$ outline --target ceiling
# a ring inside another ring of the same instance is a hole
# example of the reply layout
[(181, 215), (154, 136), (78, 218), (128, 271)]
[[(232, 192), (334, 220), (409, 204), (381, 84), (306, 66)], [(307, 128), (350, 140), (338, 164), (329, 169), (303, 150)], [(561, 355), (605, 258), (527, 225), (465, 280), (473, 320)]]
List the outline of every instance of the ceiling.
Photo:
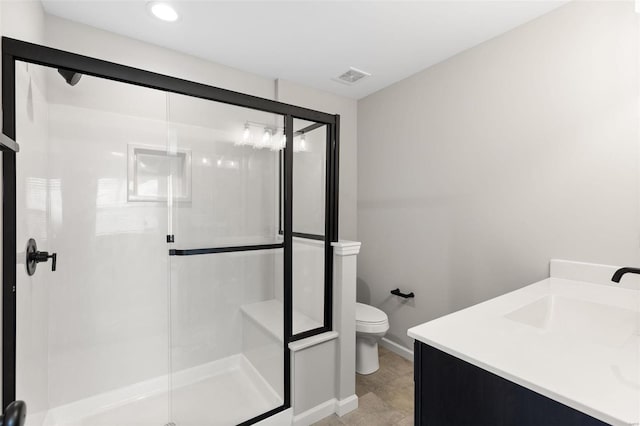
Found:
[[(160, 22), (148, 13), (146, 1), (42, 0), (47, 13), (176, 50), (270, 78), (281, 78), (349, 97), (359, 99), (467, 49), (525, 23), (566, 3), (558, 0), (512, 1), (396, 1), (192, 1), (184, 0), (171, 2), (181, 17), (173, 23)], [(373, 74), (352, 86), (333, 80), (351, 66)]]

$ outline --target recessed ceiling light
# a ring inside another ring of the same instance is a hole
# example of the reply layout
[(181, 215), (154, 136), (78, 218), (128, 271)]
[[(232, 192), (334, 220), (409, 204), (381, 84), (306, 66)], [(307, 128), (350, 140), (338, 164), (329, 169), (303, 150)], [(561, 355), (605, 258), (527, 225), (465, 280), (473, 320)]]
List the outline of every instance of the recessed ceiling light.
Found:
[(169, 22), (175, 22), (178, 18), (178, 14), (174, 8), (170, 4), (166, 3), (158, 2), (152, 2), (148, 4), (150, 12), (157, 18), (161, 20)]

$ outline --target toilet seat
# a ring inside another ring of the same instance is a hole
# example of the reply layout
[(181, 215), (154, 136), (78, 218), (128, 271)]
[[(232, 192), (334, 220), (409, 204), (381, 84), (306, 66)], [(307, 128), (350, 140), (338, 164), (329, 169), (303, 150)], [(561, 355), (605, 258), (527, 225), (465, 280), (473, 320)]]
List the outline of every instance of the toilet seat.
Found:
[(372, 306), (360, 303), (356, 303), (356, 332), (365, 333), (384, 333), (389, 329), (388, 316), (381, 310)]

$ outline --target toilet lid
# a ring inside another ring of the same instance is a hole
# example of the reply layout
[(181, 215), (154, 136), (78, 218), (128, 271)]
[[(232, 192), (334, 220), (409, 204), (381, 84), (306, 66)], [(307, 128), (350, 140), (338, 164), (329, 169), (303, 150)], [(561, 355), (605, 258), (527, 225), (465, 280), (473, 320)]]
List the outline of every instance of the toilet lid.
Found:
[(356, 303), (356, 322), (377, 323), (382, 323), (388, 321), (387, 315), (381, 310), (369, 305), (360, 303)]

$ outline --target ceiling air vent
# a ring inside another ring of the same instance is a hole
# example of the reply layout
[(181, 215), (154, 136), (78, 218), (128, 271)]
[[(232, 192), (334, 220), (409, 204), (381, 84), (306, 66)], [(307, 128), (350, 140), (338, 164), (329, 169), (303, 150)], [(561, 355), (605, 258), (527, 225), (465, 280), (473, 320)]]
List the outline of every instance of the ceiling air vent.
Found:
[(356, 68), (350, 67), (348, 71), (345, 72), (336, 78), (336, 80), (342, 83), (346, 84), (351, 85), (357, 82), (366, 77), (372, 75)]

